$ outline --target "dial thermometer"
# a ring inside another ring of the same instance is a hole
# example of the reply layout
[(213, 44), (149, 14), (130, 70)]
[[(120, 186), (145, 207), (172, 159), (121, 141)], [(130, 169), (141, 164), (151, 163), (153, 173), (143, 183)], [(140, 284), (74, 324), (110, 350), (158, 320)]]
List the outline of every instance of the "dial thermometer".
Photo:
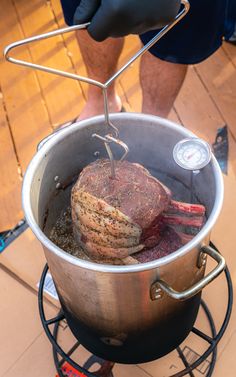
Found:
[(173, 150), (173, 157), (176, 163), (181, 167), (188, 170), (199, 170), (206, 166), (210, 162), (212, 154), (211, 153), (211, 149), (208, 143), (201, 139), (197, 138), (190, 138), (182, 140), (176, 144)]

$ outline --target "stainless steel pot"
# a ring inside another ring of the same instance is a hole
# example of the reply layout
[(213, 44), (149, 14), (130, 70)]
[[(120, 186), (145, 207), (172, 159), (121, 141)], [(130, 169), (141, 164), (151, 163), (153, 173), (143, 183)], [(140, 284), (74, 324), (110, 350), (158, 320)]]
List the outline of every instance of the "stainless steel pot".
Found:
[[(214, 156), (211, 161), (199, 174), (195, 175), (191, 194), (198, 198), (199, 202), (205, 205), (207, 210), (207, 220), (203, 228), (193, 240), (172, 254), (156, 261), (137, 265), (117, 266), (98, 264), (76, 258), (62, 250), (52, 243), (47, 235), (62, 209), (69, 203), (70, 191), (68, 183), (79, 174), (82, 168), (99, 157), (106, 157), (106, 153), (101, 141), (91, 138), (94, 133), (105, 134), (107, 129), (102, 115), (75, 124), (58, 132), (41, 145), (40, 149), (31, 161), (24, 178), (23, 189), (23, 207), (29, 225), (44, 247), (45, 255), (68, 323), (75, 335), (85, 347), (102, 358), (122, 362), (134, 363), (152, 360), (169, 352), (181, 343), (191, 330), (197, 315), (200, 302), (201, 290), (225, 268), (225, 262), (221, 255), (207, 246), (209, 242), (210, 232), (220, 212), (223, 199), (223, 185), (221, 172)], [(172, 157), (173, 146), (183, 138), (196, 136), (183, 127), (162, 118), (138, 114), (124, 113), (111, 115), (111, 120), (119, 130), (120, 137), (130, 148), (128, 159), (142, 164), (168, 185), (173, 184), (176, 188), (183, 187), (183, 194), (188, 196), (191, 185), (191, 173), (177, 166)], [(210, 255), (217, 263), (217, 267), (204, 278), (206, 255)], [(115, 154), (120, 155), (119, 147), (115, 146)], [(189, 197), (183, 197), (187, 202)]]

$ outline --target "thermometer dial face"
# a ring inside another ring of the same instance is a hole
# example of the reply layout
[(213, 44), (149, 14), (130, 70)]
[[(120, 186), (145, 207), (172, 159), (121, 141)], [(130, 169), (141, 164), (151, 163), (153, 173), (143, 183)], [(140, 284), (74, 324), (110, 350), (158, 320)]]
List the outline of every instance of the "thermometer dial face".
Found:
[(210, 162), (211, 158), (211, 151), (210, 147), (208, 143), (200, 139), (196, 138), (189, 139), (184, 139), (177, 143), (174, 148), (173, 152), (173, 156), (176, 163), (183, 168), (189, 170), (199, 170), (206, 166)]

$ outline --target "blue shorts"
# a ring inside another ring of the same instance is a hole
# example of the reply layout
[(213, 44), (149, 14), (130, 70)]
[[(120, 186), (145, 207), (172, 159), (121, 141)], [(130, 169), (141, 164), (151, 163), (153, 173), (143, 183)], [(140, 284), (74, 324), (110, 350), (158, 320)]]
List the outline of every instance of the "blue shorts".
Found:
[[(163, 60), (175, 63), (186, 64), (196, 64), (206, 59), (218, 49), (222, 43), (223, 37), (229, 38), (234, 29), (234, 20), (236, 21), (236, 0), (189, 0), (191, 6), (189, 13), (149, 50), (150, 53)], [(68, 25), (73, 25), (73, 16), (80, 0), (61, 0), (65, 20)], [(158, 30), (153, 30), (140, 35), (141, 43), (146, 44), (149, 40), (155, 36)], [(230, 24), (226, 21), (231, 20)]]

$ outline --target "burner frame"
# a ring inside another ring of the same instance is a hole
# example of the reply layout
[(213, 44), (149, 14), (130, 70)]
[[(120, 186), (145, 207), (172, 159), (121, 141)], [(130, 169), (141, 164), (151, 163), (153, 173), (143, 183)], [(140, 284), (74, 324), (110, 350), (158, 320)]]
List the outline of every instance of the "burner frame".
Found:
[[(208, 343), (210, 344), (206, 351), (193, 363), (189, 364), (184, 355), (180, 347), (175, 348), (185, 367), (185, 369), (170, 376), (171, 377), (181, 377), (188, 374), (192, 377), (194, 377), (193, 370), (195, 369), (206, 360), (208, 356), (212, 354), (212, 358), (210, 364), (206, 377), (212, 376), (216, 361), (217, 349), (217, 345), (225, 332), (229, 322), (232, 310), (233, 298), (233, 288), (230, 273), (227, 265), (224, 271), (227, 285), (228, 295), (228, 299), (226, 313), (220, 329), (217, 334), (215, 326), (214, 320), (208, 307), (205, 302), (201, 299), (201, 306), (206, 316), (209, 323), (212, 337), (206, 334), (194, 327), (191, 332), (198, 336)], [(53, 348), (53, 355), (55, 364), (59, 377), (64, 377), (61, 370), (62, 365), (67, 362), (74, 368), (81, 373), (82, 373), (87, 377), (95, 377), (98, 375), (91, 372), (77, 364), (74, 360), (70, 358), (71, 354), (79, 347), (80, 343), (77, 341), (67, 354), (64, 351), (57, 342), (57, 338), (60, 321), (66, 319), (61, 309), (58, 314), (58, 315), (50, 319), (46, 319), (43, 300), (44, 300), (44, 286), (46, 275), (48, 271), (48, 266), (46, 263), (40, 281), (38, 295), (38, 303), (40, 318), (45, 332)], [(113, 375), (110, 369), (108, 375), (101, 374), (102, 366), (98, 372), (100, 376), (112, 377)], [(49, 326), (55, 324), (52, 332), (49, 327)], [(63, 358), (59, 362), (58, 354)], [(211, 247), (217, 249), (211, 242)]]

